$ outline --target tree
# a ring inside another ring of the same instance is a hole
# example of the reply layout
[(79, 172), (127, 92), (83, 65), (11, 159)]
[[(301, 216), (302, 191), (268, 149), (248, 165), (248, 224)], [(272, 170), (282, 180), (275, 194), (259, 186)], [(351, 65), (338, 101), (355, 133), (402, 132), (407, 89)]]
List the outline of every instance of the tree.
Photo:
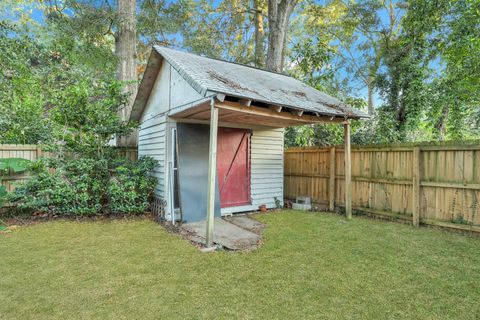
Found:
[(252, 9), (250, 1), (225, 0), (218, 2), (213, 2), (205, 0), (195, 1), (190, 4), (188, 17), (185, 21), (181, 28), (182, 39), (182, 46), (198, 54), (203, 54), (207, 56), (250, 65), (254, 65), (256, 60), (255, 53), (255, 30), (254, 32), (255, 13)]
[(279, 72), (283, 72), (284, 62), (286, 37), (290, 21), (290, 17), (298, 2), (298, 0), (268, 0), (268, 26), (269, 30), (268, 35), (268, 46), (266, 62), (266, 69), (270, 71)]
[(123, 135), (128, 132), (127, 127), (115, 114), (124, 105), (125, 95), (121, 93), (121, 84), (115, 81), (114, 72), (116, 65), (111, 51), (98, 43), (90, 44), (82, 38), (72, 39), (56, 28), (64, 17), (51, 10), (46, 24), (36, 26), (35, 33), (12, 23), (0, 22), (0, 63), (3, 75), (0, 79), (0, 111), (3, 115), (0, 120), (0, 139), (5, 143), (32, 143), (68, 145), (68, 140), (96, 141), (94, 149), (109, 139), (114, 132)]
[(137, 54), (138, 72), (140, 75), (144, 71), (152, 46), (156, 44), (171, 46), (177, 46), (181, 45), (181, 37), (178, 37), (178, 34), (183, 34), (183, 28), (188, 20), (197, 15), (194, 12), (195, 4), (187, 0), (176, 1), (154, 0), (138, 0), (137, 17)]
[(52, 59), (50, 52), (39, 44), (18, 26), (12, 23), (0, 22), (0, 125), (0, 143), (21, 144), (33, 144), (45, 142), (51, 138), (51, 124), (44, 115), (45, 108), (48, 104), (48, 98), (52, 93), (49, 80), (50, 71), (61, 67), (61, 60)]
[[(115, 35), (115, 53), (118, 57), (117, 80), (125, 83), (125, 90), (130, 96), (128, 103), (125, 107), (120, 110), (121, 119), (128, 122), (134, 102), (138, 84), (137, 71), (136, 48), (137, 39), (136, 30), (136, 0), (118, 0), (118, 24), (117, 31)], [(122, 139), (117, 137), (117, 145), (124, 146), (136, 146), (137, 134)]]
[[(137, 38), (137, 23), (145, 34), (141, 38), (150, 41), (155, 35), (163, 32), (163, 30), (152, 30), (157, 26), (162, 25), (161, 21), (167, 18), (163, 14), (166, 9), (162, 1), (148, 0), (141, 0), (138, 9), (135, 0), (118, 0), (116, 7), (109, 1), (101, 2), (90, 0), (79, 2), (71, 0), (66, 0), (63, 6), (59, 7), (56, 2), (51, 1), (47, 8), (47, 23), (54, 25), (56, 30), (62, 30), (66, 38), (74, 39), (92, 47), (105, 48), (116, 54), (114, 60), (116, 79), (124, 83), (124, 90), (130, 94), (129, 103), (119, 112), (123, 121), (129, 121), (130, 115), (137, 89), (138, 74), (142, 72), (142, 66), (147, 58), (146, 51), (150, 51), (150, 46), (144, 45)], [(117, 145), (136, 145), (136, 133), (131, 136), (117, 139)], [(138, 42), (143, 50), (140, 56), (143, 61), (137, 61), (137, 46)], [(140, 17), (140, 23), (136, 20), (137, 10)], [(148, 23), (149, 28), (145, 27)]]
[(265, 60), (264, 37), (265, 37), (264, 26), (263, 14), (264, 8), (264, 1), (260, 0), (252, 0), (253, 5), (254, 19), (254, 29), (255, 49), (254, 60), (255, 66), (259, 68), (263, 68), (265, 64)]
[(383, 71), (377, 75), (377, 84), (380, 92), (383, 98), (386, 103), (381, 107), (381, 112), (386, 112), (393, 119), (395, 119), (395, 128), (398, 133), (398, 137), (400, 141), (413, 141), (421, 139), (424, 135), (420, 129), (422, 120), (426, 111), (427, 99), (427, 88), (426, 81), (429, 75), (428, 65), (424, 64), (426, 54), (425, 47), (422, 40), (422, 35), (416, 32), (414, 34), (404, 33), (397, 38), (385, 42), (384, 47), (384, 55), (382, 59), (384, 67)]
[(425, 64), (435, 62), (435, 69), (431, 73), (431, 80), (429, 84), (428, 117), (432, 132), (432, 137), (440, 140), (449, 139), (465, 139), (479, 137), (480, 101), (480, 81), (478, 75), (480, 71), (480, 13), (478, 9), (478, 1), (472, 0), (441, 0), (433, 2), (415, 0), (408, 3), (408, 13), (405, 17), (404, 24), (406, 28), (423, 32), (426, 43), (426, 49), (428, 53)]
[[(376, 117), (353, 133), (352, 138), (361, 143), (372, 142), (465, 139), (478, 137), (480, 133), (480, 53), (478, 0), (398, 1), (391, 0), (329, 1), (323, 5), (308, 0), (298, 9), (298, 0), (261, 0), (239, 1), (182, 0), (175, 2), (164, 0), (122, 0), (118, 2), (93, 0), (65, 1), (5, 0), (0, 7), (5, 16), (11, 16), (18, 28), (0, 30), (0, 61), (1, 67), (0, 90), (7, 93), (0, 97), (0, 136), (4, 141), (37, 143), (51, 139), (59, 124), (48, 117), (50, 108), (58, 106), (69, 91), (92, 86), (91, 97), (100, 97), (94, 86), (112, 82), (117, 77), (124, 82), (124, 93), (131, 92), (130, 105), (120, 111), (127, 121), (136, 86), (137, 76), (142, 74), (152, 43), (184, 48), (197, 53), (281, 72), (286, 55), (289, 62), (287, 72), (312, 86), (347, 101), (365, 88), (370, 113)], [(336, 131), (328, 127), (312, 126), (295, 130), (297, 144), (320, 144), (322, 139), (335, 141)], [(373, 105), (373, 96), (378, 93), (383, 101), (378, 107)], [(43, 10), (45, 19), (41, 22), (31, 12)], [(80, 86), (79, 79), (88, 81)], [(362, 132), (363, 140), (355, 132)]]
[(290, 57), (289, 57), (293, 65), (288, 71), (289, 73), (302, 81), (319, 90), (335, 93), (340, 93), (334, 91), (332, 83), (334, 82), (335, 74), (331, 63), (334, 56), (334, 50), (327, 42), (320, 38), (313, 39), (311, 38), (301, 39), (301, 40), (293, 45), (292, 51)]
[[(343, 66), (347, 74), (351, 75), (349, 79), (353, 82), (360, 82), (362, 86), (367, 88), (368, 113), (373, 116), (375, 108), (373, 101), (376, 77), (381, 64), (383, 52), (383, 46), (387, 41), (391, 41), (399, 33), (401, 28), (400, 17), (404, 10), (402, 5), (391, 0), (366, 0), (357, 2), (334, 0), (325, 5), (315, 4), (308, 5), (305, 10), (307, 31), (315, 36), (320, 36), (331, 39), (332, 45), (337, 48), (338, 59), (337, 64)], [(383, 21), (382, 16), (388, 16), (387, 22)]]

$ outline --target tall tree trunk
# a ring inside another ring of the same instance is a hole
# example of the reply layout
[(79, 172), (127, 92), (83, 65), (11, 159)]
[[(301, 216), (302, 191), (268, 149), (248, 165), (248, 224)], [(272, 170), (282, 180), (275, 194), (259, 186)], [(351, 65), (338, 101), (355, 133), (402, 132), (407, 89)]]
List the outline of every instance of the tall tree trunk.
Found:
[(290, 20), (290, 17), (298, 1), (299, 0), (268, 0), (268, 23), (269, 27), (268, 46), (266, 64), (266, 69), (275, 72), (282, 72), (283, 70), (284, 56), (286, 37)]
[[(131, 113), (137, 90), (136, 53), (136, 0), (118, 0), (118, 30), (115, 39), (115, 52), (118, 58), (117, 76), (117, 80), (128, 83), (125, 87), (125, 91), (130, 94), (127, 104), (120, 112), (121, 120), (128, 121)], [(136, 146), (136, 133), (127, 137), (117, 138), (117, 146)]]
[(368, 97), (368, 114), (371, 116), (373, 116), (374, 112), (373, 97), (373, 89), (374, 87), (373, 80), (372, 76), (369, 76), (368, 79), (367, 87), (368, 93), (367, 91)]
[(444, 104), (440, 115), (435, 125), (437, 139), (440, 141), (445, 141), (446, 125), (448, 119), (449, 109), (448, 104)]
[(262, 0), (253, 0), (254, 21), (255, 33), (255, 66), (259, 68), (263, 68), (265, 63), (265, 59), (264, 44), (263, 45), (264, 37), (263, 16), (261, 4)]
[(380, 65), (381, 57), (380, 52), (382, 52), (382, 42), (381, 42), (375, 47), (374, 51), (376, 52), (374, 60), (368, 71), (369, 73), (367, 79), (368, 101), (368, 115), (373, 116), (375, 112), (375, 107), (373, 101), (373, 97), (375, 86), (375, 82), (376, 78)]

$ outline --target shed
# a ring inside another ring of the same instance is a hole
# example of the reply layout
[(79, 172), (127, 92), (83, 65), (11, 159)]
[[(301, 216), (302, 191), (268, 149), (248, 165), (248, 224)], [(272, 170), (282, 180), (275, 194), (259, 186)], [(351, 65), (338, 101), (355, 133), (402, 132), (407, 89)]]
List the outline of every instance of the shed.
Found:
[(196, 221), (216, 216), (256, 210), (262, 205), (271, 208), (283, 203), (283, 175), (284, 127), (318, 123), (335, 123), (344, 125), (347, 135), (346, 143), (349, 147), (349, 120), (367, 117), (364, 113), (287, 75), (267, 71), (248, 66), (197, 55), (160, 46), (154, 46), (136, 97), (130, 119), (140, 122), (137, 154), (150, 156), (158, 160), (159, 164), (154, 173), (159, 182), (154, 193), (165, 203), (165, 218), (174, 221)]

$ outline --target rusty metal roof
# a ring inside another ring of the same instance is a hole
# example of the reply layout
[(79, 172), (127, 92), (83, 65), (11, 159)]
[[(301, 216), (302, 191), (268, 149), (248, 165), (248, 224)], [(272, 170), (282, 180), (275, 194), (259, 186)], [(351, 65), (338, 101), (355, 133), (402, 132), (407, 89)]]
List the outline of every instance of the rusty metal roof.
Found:
[(287, 75), (271, 72), (256, 68), (235, 63), (205, 57), (161, 46), (154, 46), (154, 50), (170, 63), (184, 78), (191, 86), (201, 94), (206, 96), (212, 93), (219, 93), (239, 98), (317, 113), (318, 115), (353, 118), (361, 118), (368, 117), (365, 113), (353, 108), (337, 99), (311, 87), (296, 79)]

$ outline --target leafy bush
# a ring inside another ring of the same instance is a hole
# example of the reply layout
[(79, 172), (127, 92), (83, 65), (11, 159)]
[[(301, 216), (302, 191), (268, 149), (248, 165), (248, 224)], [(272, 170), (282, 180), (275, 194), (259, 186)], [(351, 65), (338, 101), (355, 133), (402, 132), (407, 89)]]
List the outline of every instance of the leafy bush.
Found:
[(143, 157), (136, 164), (128, 161), (119, 161), (115, 167), (114, 172), (108, 184), (108, 194), (110, 209), (113, 212), (143, 212), (148, 206), (148, 198), (152, 193), (156, 183), (156, 178), (148, 175), (155, 166), (157, 161), (151, 158)]
[[(1, 176), (8, 173), (10, 170), (16, 173), (18, 173), (26, 171), (31, 163), (31, 161), (26, 159), (20, 158), (0, 158), (0, 182), (2, 181)], [(6, 187), (0, 184), (0, 207), (2, 207), (8, 194)]]
[(42, 165), (38, 165), (38, 174), (15, 189), (9, 196), (9, 200), (22, 209), (29, 209), (37, 212), (68, 216), (75, 215), (90, 215), (116, 213), (141, 213), (148, 209), (149, 199), (154, 189), (156, 180), (148, 174), (155, 168), (157, 162), (150, 158), (142, 158), (134, 162), (124, 159), (103, 158), (99, 159), (87, 158), (76, 158), (72, 159), (41, 159)]

